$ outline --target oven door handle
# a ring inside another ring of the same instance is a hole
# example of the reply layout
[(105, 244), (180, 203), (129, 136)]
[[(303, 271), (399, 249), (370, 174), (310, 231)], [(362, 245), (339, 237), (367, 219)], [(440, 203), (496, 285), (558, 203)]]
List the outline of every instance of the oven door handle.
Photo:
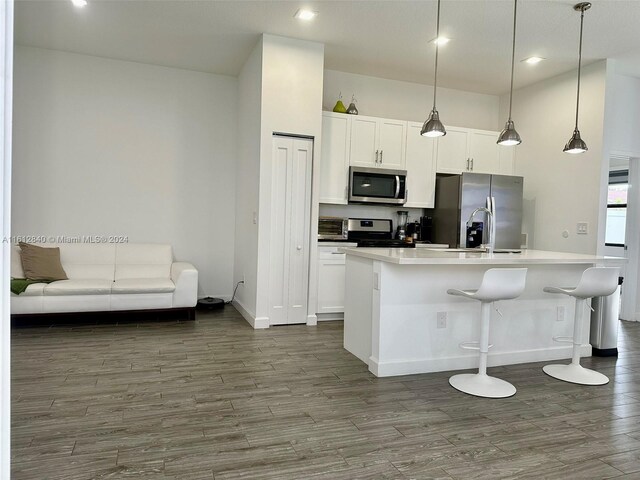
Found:
[(395, 178), (396, 185), (395, 194), (395, 199), (399, 199), (400, 189), (400, 179), (399, 175), (396, 175)]

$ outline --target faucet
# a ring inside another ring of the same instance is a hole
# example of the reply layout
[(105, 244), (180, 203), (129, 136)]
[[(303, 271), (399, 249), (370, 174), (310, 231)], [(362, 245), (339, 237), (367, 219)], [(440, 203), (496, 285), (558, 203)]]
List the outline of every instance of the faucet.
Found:
[(479, 212), (485, 212), (487, 215), (488, 225), (487, 240), (486, 244), (481, 245), (481, 248), (486, 248), (488, 254), (493, 254), (495, 246), (495, 221), (493, 212), (487, 208), (483, 207), (479, 207), (474, 210), (471, 214), (466, 224), (467, 228), (471, 226), (473, 221), (474, 216)]

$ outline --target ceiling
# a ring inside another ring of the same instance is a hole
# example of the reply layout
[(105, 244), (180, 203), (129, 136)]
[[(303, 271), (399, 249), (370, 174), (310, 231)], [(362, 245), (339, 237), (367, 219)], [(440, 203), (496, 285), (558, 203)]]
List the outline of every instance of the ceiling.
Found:
[[(228, 75), (237, 75), (262, 32), (325, 43), (325, 68), (366, 75), (430, 84), (433, 79), (434, 45), (428, 42), (435, 37), (436, 0), (409, 1), (395, 0), (326, 1), (310, 0), (291, 1), (137, 0), (119, 1), (91, 0), (85, 8), (75, 8), (69, 0), (16, 0), (15, 27), (17, 44)], [(440, 33), (453, 39), (440, 49), (439, 85), (488, 94), (503, 94), (509, 89), (513, 4), (512, 0), (442, 0)], [(575, 69), (577, 62), (579, 14), (573, 10), (573, 0), (519, 0), (515, 88)], [(640, 24), (640, 0), (591, 0), (595, 4), (585, 15), (584, 63), (612, 57), (640, 58), (640, 38), (637, 29)], [(320, 12), (315, 20), (305, 23), (292, 17), (301, 5)], [(519, 62), (530, 55), (545, 57), (546, 61), (534, 66)]]

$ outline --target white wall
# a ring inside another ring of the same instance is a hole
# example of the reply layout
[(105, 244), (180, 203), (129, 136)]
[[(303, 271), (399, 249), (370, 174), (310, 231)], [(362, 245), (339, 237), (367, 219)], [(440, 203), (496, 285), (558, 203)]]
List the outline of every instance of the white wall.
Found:
[(609, 74), (607, 78), (607, 104), (606, 131), (609, 136), (608, 141), (611, 152), (624, 152), (632, 154), (640, 154), (640, 78), (618, 74), (615, 70), (615, 62), (611, 62), (609, 66)]
[[(433, 98), (433, 86), (399, 81), (329, 70), (324, 70), (324, 81), (323, 109), (332, 111), (341, 91), (344, 103), (347, 108), (354, 93), (359, 114), (420, 122), (424, 122), (432, 108)], [(442, 122), (448, 125), (490, 130), (500, 130), (504, 121), (499, 119), (499, 110), (500, 100), (498, 96), (467, 92), (439, 87), (437, 94), (437, 106)]]
[(127, 235), (130, 242), (172, 243), (176, 259), (194, 262), (200, 273), (200, 294), (230, 296), (232, 288), (235, 208), (236, 102), (237, 79), (229, 77), (27, 47), (16, 47), (13, 209), (13, 235)]
[[(269, 276), (271, 225), (272, 143), (273, 132), (310, 136), (314, 138), (314, 153), (311, 227), (311, 239), (315, 240), (317, 232), (319, 164), (321, 139), (324, 48), (323, 44), (264, 34), (263, 38), (262, 77), (262, 114), (260, 164), (259, 236), (258, 257), (258, 284), (256, 304), (256, 317), (263, 325), (268, 324), (269, 300)], [(316, 277), (316, 251), (311, 248), (316, 242), (312, 241), (308, 247), (312, 249), (310, 253), (310, 280)], [(314, 292), (315, 284), (312, 280), (310, 284), (310, 294)]]
[(257, 287), (258, 233), (257, 215), (259, 208), (259, 191), (262, 84), (262, 38), (244, 65), (238, 79), (238, 153), (235, 190), (236, 208), (234, 276), (234, 285), (244, 279), (245, 283), (238, 288), (236, 297), (237, 307), (250, 320), (255, 319)]
[[(604, 61), (583, 68), (579, 128), (589, 148), (588, 152), (576, 155), (563, 153), (563, 147), (572, 135), (575, 120), (576, 72), (570, 72), (515, 91), (513, 107), (513, 120), (524, 142), (515, 148), (515, 174), (524, 176), (524, 207), (523, 232), (529, 233), (529, 248), (595, 254), (597, 249), (601, 181), (603, 160), (603, 127), (606, 66)], [(589, 235), (576, 235), (576, 222), (589, 222)], [(506, 119), (508, 108), (508, 94), (501, 98), (501, 118)], [(564, 238), (562, 232), (568, 231), (568, 238)]]

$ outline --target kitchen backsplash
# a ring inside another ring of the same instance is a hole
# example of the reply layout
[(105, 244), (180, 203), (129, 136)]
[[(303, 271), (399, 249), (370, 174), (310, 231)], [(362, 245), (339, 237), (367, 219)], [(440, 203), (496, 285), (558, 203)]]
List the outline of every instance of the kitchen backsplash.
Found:
[(329, 204), (319, 204), (319, 216), (327, 216), (353, 218), (363, 218), (392, 219), (395, 230), (398, 210), (405, 210), (409, 212), (409, 221), (415, 221), (425, 214), (425, 210), (418, 208), (405, 208), (401, 206), (358, 205), (358, 204), (341, 205)]

